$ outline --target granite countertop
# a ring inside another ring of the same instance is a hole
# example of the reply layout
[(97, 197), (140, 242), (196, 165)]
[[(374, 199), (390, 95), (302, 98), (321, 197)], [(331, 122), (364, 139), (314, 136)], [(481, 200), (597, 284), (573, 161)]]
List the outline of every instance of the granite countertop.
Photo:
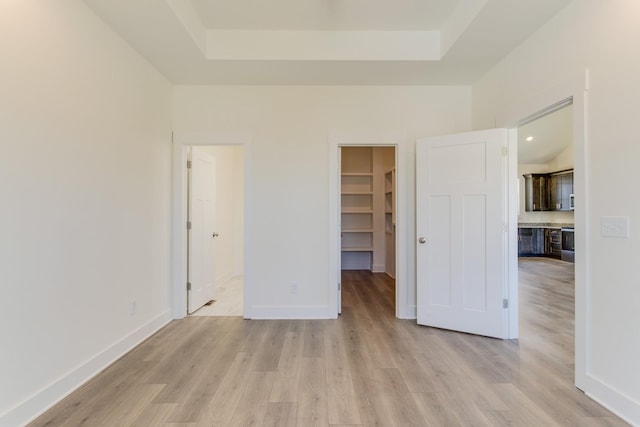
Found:
[(518, 227), (521, 228), (573, 228), (575, 224), (571, 223), (518, 223)]

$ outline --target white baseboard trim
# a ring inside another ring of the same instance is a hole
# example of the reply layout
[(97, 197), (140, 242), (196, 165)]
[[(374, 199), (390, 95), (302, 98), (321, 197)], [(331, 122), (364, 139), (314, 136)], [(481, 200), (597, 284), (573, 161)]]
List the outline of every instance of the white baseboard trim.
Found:
[(331, 313), (328, 306), (251, 306), (249, 311), (245, 310), (245, 318), (257, 320), (260, 319), (268, 319), (272, 320), (281, 319), (337, 319), (337, 313)]
[(374, 273), (381, 273), (385, 272), (386, 268), (384, 264), (380, 264), (376, 265), (374, 264), (372, 267), (371, 271)]
[(633, 426), (640, 426), (640, 402), (636, 401), (589, 374), (587, 374), (587, 384), (584, 390), (586, 395), (625, 421)]
[(389, 272), (385, 271), (384, 271), (386, 275), (392, 279), (396, 280), (395, 279), (395, 276), (390, 274)]
[(410, 320), (417, 319), (416, 310), (416, 306), (414, 305), (401, 305), (400, 310), (398, 314), (398, 318), (401, 319), (406, 319)]
[(43, 388), (11, 409), (0, 415), (0, 427), (11, 427), (22, 426), (32, 421), (78, 388), (164, 326), (172, 320), (171, 313), (166, 311), (96, 355), (84, 363)]

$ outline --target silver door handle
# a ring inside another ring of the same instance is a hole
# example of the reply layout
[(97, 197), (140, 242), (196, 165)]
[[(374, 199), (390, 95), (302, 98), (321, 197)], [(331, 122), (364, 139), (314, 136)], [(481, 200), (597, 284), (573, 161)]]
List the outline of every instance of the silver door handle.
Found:
[(426, 239), (424, 237), (420, 237), (418, 240), (419, 243), (422, 244), (426, 243)]
[(212, 235), (213, 239), (214, 238), (219, 236), (219, 233), (216, 232), (215, 231)]

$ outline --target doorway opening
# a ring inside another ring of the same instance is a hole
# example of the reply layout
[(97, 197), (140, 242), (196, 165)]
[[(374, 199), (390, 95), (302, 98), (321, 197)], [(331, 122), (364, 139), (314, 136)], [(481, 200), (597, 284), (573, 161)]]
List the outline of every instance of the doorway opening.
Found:
[[(549, 350), (557, 356), (575, 361), (574, 343), (575, 339), (575, 297), (576, 293), (574, 243), (575, 224), (574, 191), (574, 171), (579, 174), (582, 166), (574, 157), (574, 107), (571, 98), (519, 125), (517, 129), (518, 159), (518, 272), (519, 302), (523, 315), (520, 320), (520, 339), (524, 343), (544, 341), (556, 347)], [(549, 336), (539, 337), (540, 330), (549, 331)]]
[[(349, 289), (357, 289), (357, 285), (366, 286), (374, 281), (383, 285), (381, 289), (393, 290), (392, 301), (397, 301), (396, 268), (397, 264), (396, 249), (396, 205), (397, 183), (396, 175), (397, 155), (395, 146), (370, 146), (339, 146), (340, 168), (340, 249), (339, 266), (341, 283), (356, 284)], [(341, 313), (342, 287), (339, 292), (338, 309)]]
[(186, 252), (187, 296), (187, 314), (195, 316), (242, 316), (244, 312), (243, 302), (244, 298), (244, 151), (241, 145), (215, 145), (211, 146), (187, 146), (186, 207), (187, 217)]

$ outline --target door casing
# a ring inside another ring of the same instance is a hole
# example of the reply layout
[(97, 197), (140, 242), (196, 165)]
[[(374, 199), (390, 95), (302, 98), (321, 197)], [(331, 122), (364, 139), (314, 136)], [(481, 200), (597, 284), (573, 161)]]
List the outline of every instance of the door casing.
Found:
[[(251, 134), (247, 132), (227, 133), (210, 132), (200, 133), (186, 133), (174, 132), (173, 139), (172, 205), (171, 258), (171, 310), (173, 319), (181, 319), (187, 316), (187, 294), (186, 290), (187, 274), (187, 233), (186, 229), (187, 217), (187, 194), (186, 190), (187, 178), (187, 146), (225, 146), (235, 145), (243, 147), (244, 161), (244, 251), (245, 269), (247, 259), (249, 259), (251, 248), (247, 243), (247, 239), (250, 234), (250, 225), (247, 220), (247, 214), (251, 197), (250, 182), (248, 178), (251, 169), (250, 164), (250, 149), (252, 138)], [(250, 280), (245, 277), (243, 297), (245, 319), (251, 317), (251, 300), (252, 293)]]
[(396, 209), (396, 302), (396, 318), (415, 319), (415, 302), (410, 300), (411, 295), (415, 295), (415, 287), (409, 288), (415, 281), (415, 275), (410, 272), (408, 267), (413, 259), (414, 253), (408, 251), (408, 212), (414, 205), (408, 203), (409, 199), (408, 181), (409, 157), (408, 142), (406, 136), (400, 132), (380, 133), (358, 132), (356, 133), (331, 133), (329, 139), (329, 172), (329, 216), (330, 220), (329, 251), (329, 261), (330, 279), (335, 285), (329, 287), (330, 312), (337, 317), (339, 312), (338, 301), (338, 283), (340, 283), (340, 231), (339, 227), (340, 203), (340, 146), (366, 146), (375, 147), (380, 146), (395, 147), (396, 175)]
[[(588, 69), (563, 82), (540, 92), (534, 97), (514, 107), (506, 109), (496, 116), (496, 126), (508, 128), (517, 138), (517, 126), (545, 113), (564, 101), (571, 99), (573, 104), (574, 179), (575, 208), (574, 219), (576, 250), (575, 255), (575, 386), (588, 393), (591, 387), (588, 374), (589, 358), (589, 317), (588, 313), (589, 277), (588, 273), (589, 259), (588, 249), (591, 239), (587, 227), (589, 220), (588, 205), (587, 154), (588, 140), (587, 133), (589, 74)], [(510, 284), (510, 293), (513, 303), (509, 313), (510, 334), (518, 334), (518, 288), (517, 280)], [(517, 176), (511, 175), (510, 180), (510, 194), (516, 194)], [(511, 277), (517, 277), (517, 258), (509, 264)], [(517, 237), (513, 236), (509, 243), (517, 251)], [(517, 210), (517, 198), (513, 197), (512, 208)], [(518, 156), (514, 149), (510, 156)]]

